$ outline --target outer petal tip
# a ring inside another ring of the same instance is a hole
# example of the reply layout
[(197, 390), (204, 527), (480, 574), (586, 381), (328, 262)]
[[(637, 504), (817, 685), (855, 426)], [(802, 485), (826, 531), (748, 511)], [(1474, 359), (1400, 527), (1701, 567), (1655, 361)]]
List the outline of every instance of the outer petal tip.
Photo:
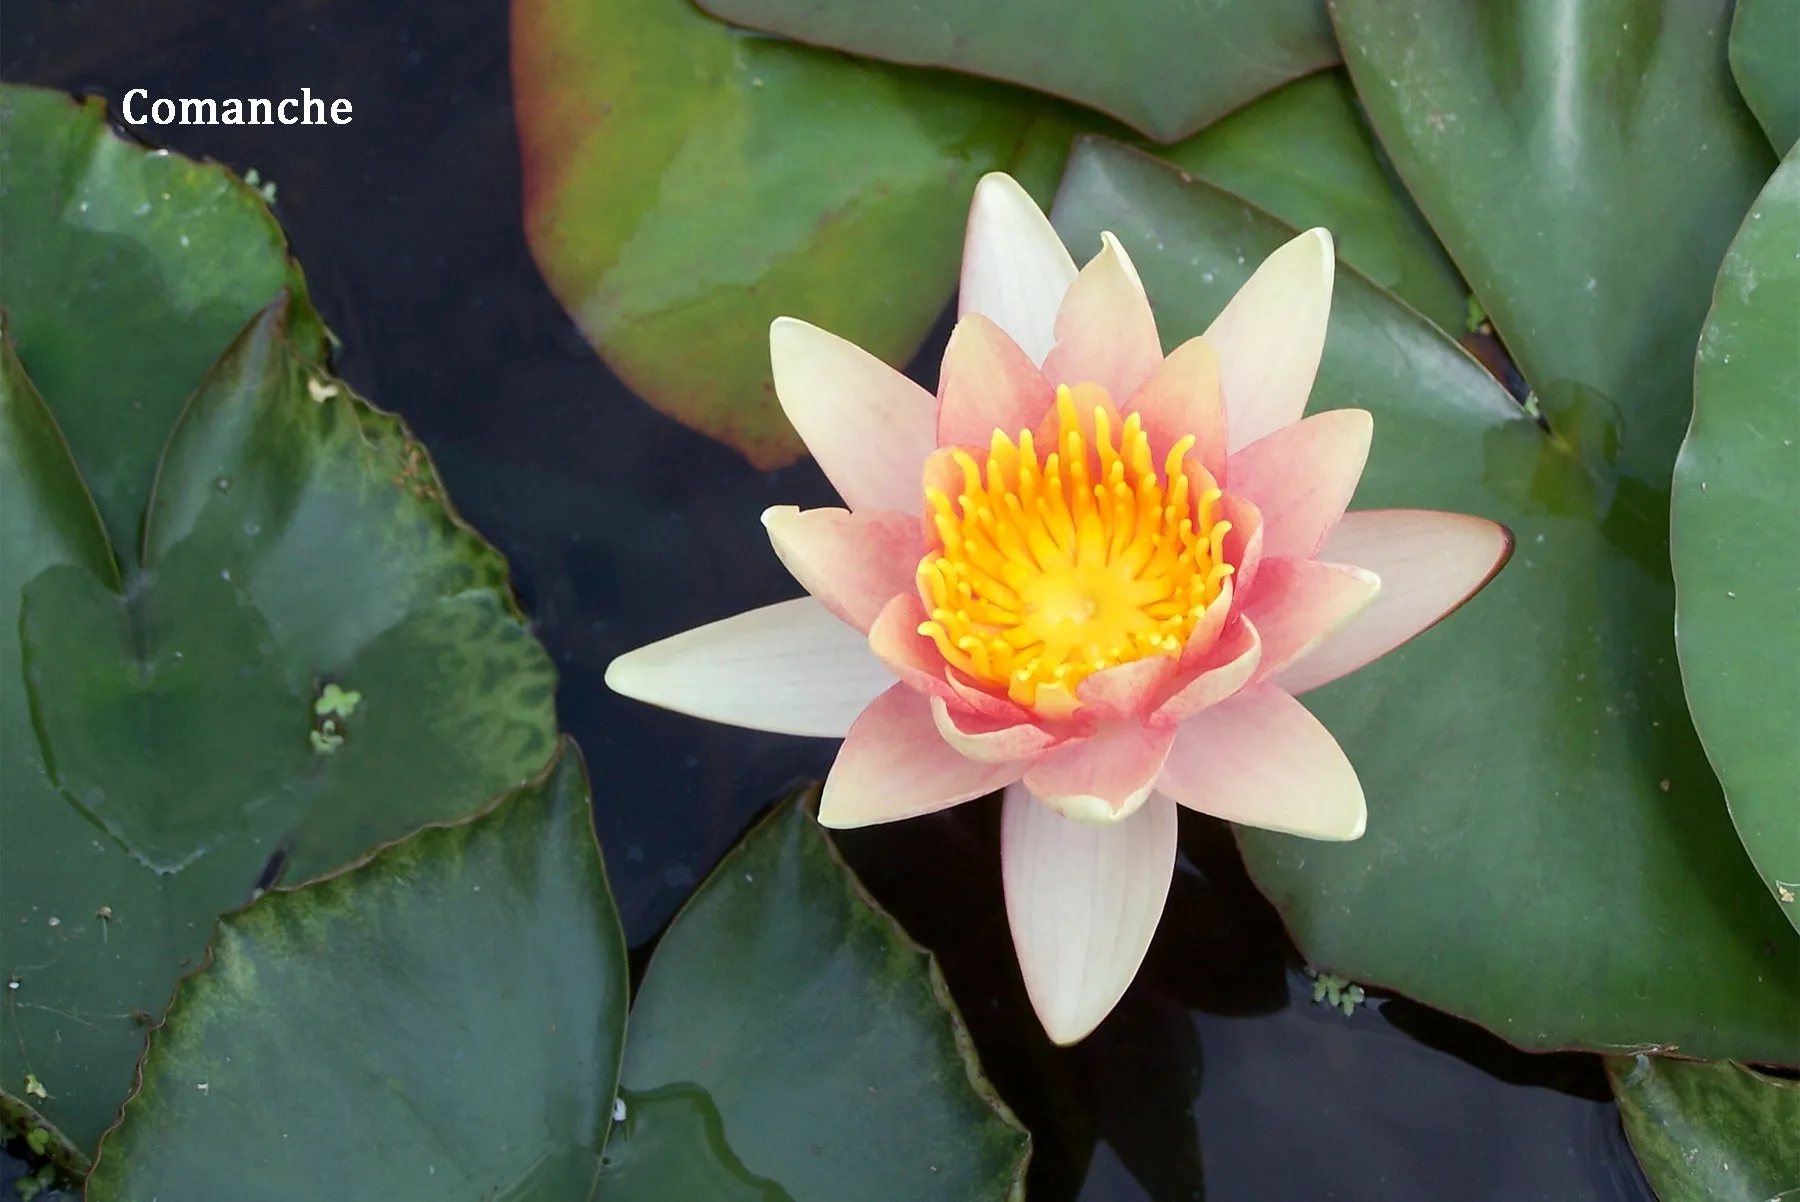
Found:
[(1133, 815), (1152, 792), (1153, 781), (1123, 798), (1120, 806), (1116, 811), (1106, 799), (1090, 794), (1073, 794), (1053, 797), (1039, 796), (1039, 802), (1066, 818), (1096, 826), (1114, 825)]
[(1023, 785), (1008, 787), (1003, 808), (1001, 850), (1008, 919), (1030, 1001), (1047, 1034), (1058, 1044), (1069, 1045), (1085, 1037), (1110, 1013), (1138, 971), (1164, 907), (1175, 866), (1177, 831), (1174, 803), (1155, 795), (1128, 821), (1105, 827), (1070, 821), (1045, 808)]
[(1306, 405), (1325, 342), (1336, 263), (1332, 238), (1322, 227), (1316, 227), (1285, 242), (1265, 259), (1203, 334), (1218, 352), (1231, 450), (1235, 452), (1274, 431), (1298, 421)]
[(1056, 342), (1054, 323), (1058, 306), (1077, 274), (1073, 260), (1041, 208), (1011, 176), (996, 172), (982, 177), (974, 192), (965, 237), (958, 312), (984, 314), (1005, 330), (1036, 364), (1041, 364)]
[(1111, 253), (1118, 261), (1126, 276), (1143, 292), (1142, 280), (1128, 252), (1111, 231), (1102, 231), (1102, 254)]
[(813, 737), (842, 738), (865, 705), (893, 684), (893, 676), (872, 652), (866, 638), (811, 597), (802, 597), (692, 628), (620, 655), (608, 665), (604, 678), (609, 689), (632, 699), (707, 720), (753, 729)]
[(874, 355), (825, 330), (793, 318), (779, 318), (770, 330), (771, 376), (779, 407), (852, 511), (867, 508), (919, 513), (923, 506), (917, 490), (921, 465), (935, 446), (937, 399)]
[(634, 650), (614, 658), (606, 667), (602, 681), (610, 691), (640, 701), (645, 700), (634, 691), (633, 665), (631, 661), (639, 652)]

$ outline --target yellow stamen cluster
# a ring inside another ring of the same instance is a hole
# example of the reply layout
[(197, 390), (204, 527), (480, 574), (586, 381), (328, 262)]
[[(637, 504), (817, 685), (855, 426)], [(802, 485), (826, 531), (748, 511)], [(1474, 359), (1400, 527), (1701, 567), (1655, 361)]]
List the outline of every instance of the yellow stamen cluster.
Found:
[(931, 619), (919, 626), (954, 667), (1048, 717), (1064, 716), (1074, 708), (1076, 686), (1095, 671), (1158, 654), (1176, 656), (1234, 568), (1223, 561), (1222, 544), (1231, 523), (1214, 518), (1221, 491), (1203, 465), (1185, 463), (1195, 439), (1186, 436), (1168, 451), (1160, 477), (1136, 413), (1124, 419), (1113, 447), (1114, 410), (1104, 390), (1084, 383), (1080, 411), (1069, 386), (1057, 389), (1055, 448), (1040, 462), (1031, 431), (1022, 431), (1016, 442), (996, 429), (985, 465), (960, 449), (953, 457), (964, 478), (955, 502), (939, 487), (924, 490), (940, 548), (927, 554), (918, 567), (918, 585)]

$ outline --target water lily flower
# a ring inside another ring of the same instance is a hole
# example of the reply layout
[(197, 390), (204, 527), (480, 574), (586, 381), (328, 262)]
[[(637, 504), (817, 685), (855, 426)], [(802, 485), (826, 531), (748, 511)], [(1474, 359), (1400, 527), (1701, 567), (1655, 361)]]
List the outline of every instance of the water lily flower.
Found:
[(775, 551), (808, 595), (668, 637), (613, 661), (606, 682), (620, 694), (740, 727), (844, 739), (821, 796), (820, 822), (840, 829), (918, 816), (1004, 789), (1001, 856), (1008, 918), (1030, 1000), (1050, 1037), (1079, 1041), (1111, 1011), (1137, 971), (1166, 902), (1176, 855), (1177, 806), (1312, 839), (1353, 840), (1365, 831), (1365, 796), (1345, 752), (1295, 696), (1336, 679), (1403, 643), (1458, 607), (1501, 568), (1512, 547), (1506, 528), (1472, 516), (1412, 510), (1346, 511), (1372, 442), (1372, 415), (1349, 408), (1302, 417), (1324, 345), (1335, 263), (1330, 234), (1311, 229), (1272, 253), (1203, 334), (1164, 355), (1148, 300), (1127, 252), (1112, 235), (1079, 272), (1045, 216), (1011, 178), (995, 173), (977, 186), (965, 242), (958, 320), (945, 354), (936, 398), (854, 344), (787, 317), (770, 330), (778, 399), (847, 508), (772, 508), (762, 517)]

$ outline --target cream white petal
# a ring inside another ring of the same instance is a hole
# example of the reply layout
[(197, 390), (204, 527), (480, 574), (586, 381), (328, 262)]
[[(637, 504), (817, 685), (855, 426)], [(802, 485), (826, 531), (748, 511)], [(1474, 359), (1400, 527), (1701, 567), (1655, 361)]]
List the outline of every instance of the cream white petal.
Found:
[(936, 447), (937, 399), (878, 358), (842, 338), (797, 319), (782, 316), (770, 326), (770, 354), (774, 386), (783, 411), (850, 510), (877, 509), (916, 514), (923, 512), (921, 473), (925, 459)]
[(863, 708), (894, 683), (894, 677), (870, 649), (866, 637), (830, 613), (810, 596), (749, 611), (680, 633), (621, 655), (608, 666), (604, 682), (614, 691), (637, 700), (704, 719), (757, 730), (816, 737), (843, 737)]
[(1030, 1000), (1048, 1035), (1059, 1044), (1075, 1043), (1092, 1031), (1112, 1010), (1138, 971), (1164, 908), (1172, 879), (1177, 843), (1176, 806), (1167, 798), (1154, 794), (1128, 819), (1105, 826), (1064, 818), (1034, 798), (1021, 783), (1006, 789), (1002, 822), (1002, 869), (1009, 923)]
[(1314, 227), (1271, 253), (1203, 334), (1217, 354), (1226, 415), (1228, 448), (1232, 453), (1301, 418), (1324, 347), (1334, 276), (1334, 247), (1329, 231)]
[(997, 324), (1040, 366), (1055, 344), (1055, 317), (1077, 272), (1074, 262), (1044, 213), (1016, 181), (1003, 173), (990, 173), (980, 180), (974, 194), (965, 237), (959, 295), (959, 314), (979, 313)]

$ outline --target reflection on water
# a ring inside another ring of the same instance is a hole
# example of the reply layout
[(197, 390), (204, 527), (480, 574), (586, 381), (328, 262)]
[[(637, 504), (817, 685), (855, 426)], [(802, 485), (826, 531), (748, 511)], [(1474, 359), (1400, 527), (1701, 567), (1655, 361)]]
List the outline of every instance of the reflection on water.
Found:
[[(765, 802), (828, 766), (833, 745), (704, 724), (621, 700), (601, 686), (609, 657), (645, 641), (797, 591), (763, 541), (757, 515), (770, 503), (827, 504), (834, 497), (810, 463), (766, 475), (636, 403), (597, 361), (540, 282), (523, 246), (503, 0), (416, 6), (274, 0), (250, 18), (224, 0), (101, 3), (0, 6), (0, 73), (7, 78), (108, 94), (251, 96), (315, 93), (353, 98), (356, 120), (347, 127), (165, 127), (171, 145), (269, 178), (322, 312), (344, 342), (339, 368), (359, 392), (405, 416), (432, 449), (460, 510), (511, 558), (521, 594), (561, 672), (560, 713), (588, 756), (598, 794), (597, 823), (630, 939), (647, 942)], [(1031, 1197), (1099, 1202), (1301, 1199), (1647, 1201), (1593, 1058), (1524, 1056), (1467, 1026), (1380, 998), (1350, 1018), (1316, 1005), (1276, 919), (1244, 877), (1219, 826), (1184, 815), (1182, 862), (1167, 917), (1139, 984), (1091, 1041), (1071, 1051), (1050, 1048), (1026, 1010), (1001, 911), (994, 807), (990, 804), (846, 838), (846, 853), (911, 932), (937, 950), (999, 1087), (1039, 1136)], [(921, 359), (934, 364), (944, 330)]]

